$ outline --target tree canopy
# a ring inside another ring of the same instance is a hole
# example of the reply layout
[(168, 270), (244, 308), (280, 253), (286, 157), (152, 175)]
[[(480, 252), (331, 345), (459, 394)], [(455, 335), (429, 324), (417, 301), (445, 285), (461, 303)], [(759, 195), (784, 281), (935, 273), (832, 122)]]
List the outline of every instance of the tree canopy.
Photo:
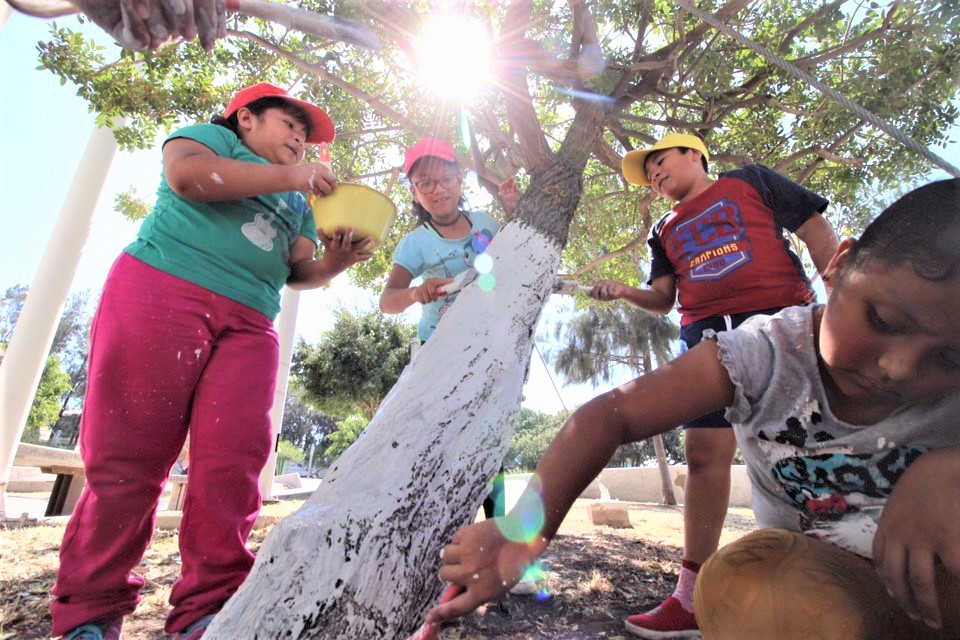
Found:
[(545, 414), (523, 407), (518, 413), (514, 420), (514, 434), (504, 461), (504, 467), (509, 471), (532, 471), (536, 466), (548, 446), (562, 426), (569, 413), (565, 412), (554, 415)]
[(291, 369), (299, 386), (306, 392), (307, 397), (319, 410), (332, 416), (346, 417), (356, 413), (362, 414), (369, 421), (383, 398), (394, 385), (410, 359), (410, 342), (415, 334), (412, 326), (404, 325), (377, 312), (354, 316), (343, 309), (336, 313), (334, 328), (325, 332), (317, 344), (311, 345), (301, 340), (296, 346)]
[[(240, 16), (229, 17), (229, 35), (210, 56), (194, 44), (142, 54), (99, 48), (60, 23), (49, 42), (39, 44), (41, 64), (72, 84), (104, 119), (127, 115), (128, 125), (117, 130), (122, 145), (143, 146), (179, 122), (203, 120), (218, 112), (237, 88), (262, 79), (284, 85), (327, 108), (337, 123), (338, 137), (332, 149), (335, 170), (342, 180), (367, 182), (405, 205), (407, 198), (398, 178), (402, 149), (423, 134), (454, 139), (464, 165), (476, 172), (478, 186), (493, 196), (500, 181), (517, 173), (521, 186), (543, 160), (543, 150), (558, 150), (577, 114), (591, 108), (597, 136), (566, 142), (583, 144), (589, 157), (582, 177), (583, 193), (564, 254), (564, 268), (586, 279), (602, 275), (636, 283), (636, 263), (645, 256), (644, 240), (651, 221), (666, 206), (644, 191), (629, 190), (618, 172), (623, 152), (648, 144), (670, 129), (702, 135), (711, 151), (711, 170), (720, 171), (748, 162), (764, 163), (832, 199), (828, 215), (841, 234), (856, 235), (890, 191), (907, 190), (931, 171), (928, 163), (796, 77), (667, 1), (476, 2), (459, 4), (457, 10), (490, 26), (495, 82), (471, 101), (439, 98), (428, 91), (418, 56), (418, 33), (440, 5), (429, 2), (332, 2), (305, 0), (303, 7), (357, 20), (371, 27), (383, 46), (378, 50), (360, 49)], [(941, 148), (958, 116), (957, 99), (960, 77), (960, 13), (955, 2), (808, 2), (804, 0), (701, 2), (699, 8), (825, 83), (924, 145)], [(391, 248), (414, 221), (408, 215), (395, 226), (378, 257), (351, 273), (357, 282), (377, 286), (388, 267)], [(119, 204), (126, 210), (138, 209), (127, 196)]]
[(285, 400), (283, 419), (281, 430), (281, 439), (289, 442), (302, 451), (314, 453), (312, 461), (318, 468), (327, 466), (330, 461), (323, 456), (324, 443), (329, 435), (338, 429), (334, 419), (314, 409), (303, 399), (303, 391), (294, 383), (288, 390)]
[[(72, 398), (82, 398), (86, 388), (87, 374), (85, 363), (89, 340), (89, 329), (92, 318), (89, 289), (70, 294), (65, 303), (28, 417), (23, 438), (35, 439), (38, 427), (54, 425), (59, 419), (61, 410), (66, 407)], [(0, 302), (0, 347), (8, 342), (22, 311), (29, 289), (25, 284), (7, 288)], [(3, 355), (0, 349), (0, 360)]]

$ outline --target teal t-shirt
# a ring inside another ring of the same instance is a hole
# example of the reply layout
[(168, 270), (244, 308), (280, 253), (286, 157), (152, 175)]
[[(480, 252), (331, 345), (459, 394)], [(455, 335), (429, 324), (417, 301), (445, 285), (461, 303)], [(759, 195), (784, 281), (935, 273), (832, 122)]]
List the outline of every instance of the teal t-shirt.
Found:
[[(481, 212), (468, 213), (471, 224), (471, 232), (468, 236), (457, 239), (448, 239), (441, 236), (432, 229), (423, 225), (417, 227), (401, 239), (394, 252), (393, 262), (407, 270), (414, 278), (451, 278), (472, 267), (476, 256), (484, 251), (499, 228), (498, 222)], [(421, 319), (418, 328), (418, 338), (426, 341), (432, 334), (445, 311), (451, 306), (457, 295), (456, 293), (422, 306)]]
[[(280, 308), (280, 292), (290, 274), (289, 262), (291, 249), (298, 236), (304, 236), (317, 244), (318, 239), (312, 213), (303, 195), (297, 192), (269, 194), (237, 200), (213, 202), (197, 202), (179, 196), (171, 188), (162, 173), (156, 205), (142, 225), (134, 242), (125, 248), (126, 252), (154, 267), (248, 306), (274, 319)], [(188, 138), (204, 145), (220, 156), (252, 163), (268, 163), (248, 149), (232, 131), (219, 125), (201, 124), (186, 127), (175, 132), (167, 139)]]

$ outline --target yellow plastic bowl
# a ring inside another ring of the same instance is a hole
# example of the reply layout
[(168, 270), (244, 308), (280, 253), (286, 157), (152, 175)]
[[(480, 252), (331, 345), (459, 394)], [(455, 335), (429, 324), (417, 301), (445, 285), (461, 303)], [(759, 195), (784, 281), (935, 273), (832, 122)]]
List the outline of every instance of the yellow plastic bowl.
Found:
[(339, 183), (328, 196), (318, 196), (310, 195), (307, 200), (312, 209), (316, 227), (330, 237), (337, 227), (352, 227), (354, 242), (371, 236), (374, 240), (373, 250), (383, 242), (389, 227), (396, 215), (396, 207), (389, 198), (377, 191), (364, 185), (349, 183)]

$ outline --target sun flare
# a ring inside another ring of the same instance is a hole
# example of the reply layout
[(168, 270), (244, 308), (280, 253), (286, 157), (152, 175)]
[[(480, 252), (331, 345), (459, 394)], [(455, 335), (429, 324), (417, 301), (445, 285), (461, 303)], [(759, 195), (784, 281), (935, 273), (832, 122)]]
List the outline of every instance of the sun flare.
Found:
[(478, 21), (466, 16), (450, 14), (434, 16), (426, 22), (417, 42), (418, 59), (421, 76), (433, 91), (444, 98), (467, 102), (477, 96), (490, 80), (490, 43), (486, 27)]

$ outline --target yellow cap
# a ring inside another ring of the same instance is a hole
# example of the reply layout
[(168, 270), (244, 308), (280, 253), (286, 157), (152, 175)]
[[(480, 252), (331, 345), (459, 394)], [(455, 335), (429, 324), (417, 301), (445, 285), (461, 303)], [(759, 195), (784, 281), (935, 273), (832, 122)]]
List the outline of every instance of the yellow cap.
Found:
[(652, 152), (665, 149), (682, 147), (697, 150), (702, 154), (705, 160), (709, 162), (709, 154), (702, 140), (698, 137), (691, 134), (669, 133), (651, 147), (641, 150), (635, 150), (628, 152), (622, 160), (621, 169), (623, 176), (632, 184), (646, 186), (650, 185), (645, 169), (644, 164), (647, 157)]

